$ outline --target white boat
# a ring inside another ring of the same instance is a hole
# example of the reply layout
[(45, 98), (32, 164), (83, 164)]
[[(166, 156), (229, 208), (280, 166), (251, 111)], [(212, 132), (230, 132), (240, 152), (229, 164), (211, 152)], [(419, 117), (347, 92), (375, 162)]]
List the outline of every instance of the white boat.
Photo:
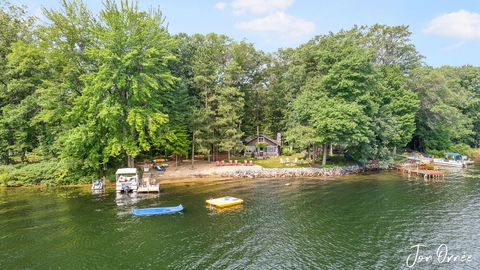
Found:
[(91, 187), (92, 191), (103, 191), (105, 184), (103, 179), (97, 179), (99, 180), (94, 180), (92, 183)]
[(135, 168), (121, 168), (116, 171), (116, 192), (120, 193), (121, 192), (137, 192), (139, 185), (139, 177), (137, 173), (137, 169)]
[(445, 153), (445, 157), (443, 158), (434, 158), (432, 162), (433, 162), (434, 165), (444, 166), (455, 167), (459, 167), (463, 168), (470, 164), (474, 163), (473, 161), (468, 158), (468, 156), (466, 156), (453, 152), (451, 153)]

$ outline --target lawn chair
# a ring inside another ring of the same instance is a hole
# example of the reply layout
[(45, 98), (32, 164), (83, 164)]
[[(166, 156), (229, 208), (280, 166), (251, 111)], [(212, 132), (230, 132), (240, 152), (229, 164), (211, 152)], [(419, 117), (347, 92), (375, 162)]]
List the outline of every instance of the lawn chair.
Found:
[(253, 161), (251, 160), (249, 161), (248, 162), (249, 165), (247, 166), (253, 166)]
[(222, 161), (221, 159), (220, 166), (225, 166), (225, 163), (223, 159)]
[(242, 165), (247, 166), (248, 166), (248, 161), (246, 160), (244, 160), (244, 164)]
[(233, 165), (233, 161), (231, 160), (229, 160), (228, 165), (232, 166)]
[(238, 166), (239, 164), (238, 165), (238, 160), (234, 160), (234, 166)]

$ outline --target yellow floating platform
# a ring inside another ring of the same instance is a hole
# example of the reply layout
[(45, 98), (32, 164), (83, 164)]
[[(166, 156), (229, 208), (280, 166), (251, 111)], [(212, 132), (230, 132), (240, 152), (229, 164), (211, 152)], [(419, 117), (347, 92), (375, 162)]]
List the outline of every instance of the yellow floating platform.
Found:
[(224, 197), (218, 198), (207, 200), (206, 199), (206, 203), (210, 205), (222, 208), (241, 204), (243, 203), (243, 200), (241, 199), (228, 196)]

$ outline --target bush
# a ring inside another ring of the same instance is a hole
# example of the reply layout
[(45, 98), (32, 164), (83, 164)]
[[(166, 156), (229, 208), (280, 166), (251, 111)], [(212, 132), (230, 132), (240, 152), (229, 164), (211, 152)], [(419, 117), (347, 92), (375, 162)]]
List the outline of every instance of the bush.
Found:
[(264, 149), (268, 146), (268, 144), (263, 142), (259, 142), (255, 144), (256, 148), (263, 150)]
[(439, 158), (443, 157), (445, 152), (448, 152), (444, 150), (427, 150), (426, 153), (429, 154), (433, 155), (435, 158)]
[(290, 156), (294, 154), (296, 152), (288, 146), (283, 146), (281, 150), (281, 154), (286, 156)]
[(476, 150), (465, 144), (458, 144), (452, 146), (447, 149), (443, 150), (428, 150), (427, 153), (430, 154), (434, 155), (435, 157), (442, 158), (446, 152), (455, 152), (459, 153), (463, 155), (466, 155), (470, 157), (475, 157), (476, 151)]
[(37, 163), (9, 165), (4, 165), (0, 166), (0, 185), (5, 186), (37, 185), (39, 184), (50, 185), (58, 185), (80, 183), (79, 178), (76, 179), (67, 177), (67, 171), (65, 166), (60, 162), (56, 160), (50, 160)]
[(458, 144), (449, 148), (449, 152), (457, 152), (461, 154), (466, 155), (470, 157), (474, 157), (476, 152), (477, 151), (469, 146), (470, 145), (464, 144)]

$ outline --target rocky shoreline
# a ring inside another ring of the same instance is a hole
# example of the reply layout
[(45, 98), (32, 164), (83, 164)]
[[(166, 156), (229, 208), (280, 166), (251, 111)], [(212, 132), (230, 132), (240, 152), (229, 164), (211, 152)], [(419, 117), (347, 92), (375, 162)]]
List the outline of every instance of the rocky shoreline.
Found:
[(365, 168), (363, 168), (357, 165), (344, 167), (326, 168), (263, 168), (259, 166), (249, 167), (237, 167), (232, 170), (228, 170), (220, 172), (217, 174), (223, 177), (244, 178), (279, 178), (302, 177), (326, 177), (339, 176), (356, 173), (363, 172)]

